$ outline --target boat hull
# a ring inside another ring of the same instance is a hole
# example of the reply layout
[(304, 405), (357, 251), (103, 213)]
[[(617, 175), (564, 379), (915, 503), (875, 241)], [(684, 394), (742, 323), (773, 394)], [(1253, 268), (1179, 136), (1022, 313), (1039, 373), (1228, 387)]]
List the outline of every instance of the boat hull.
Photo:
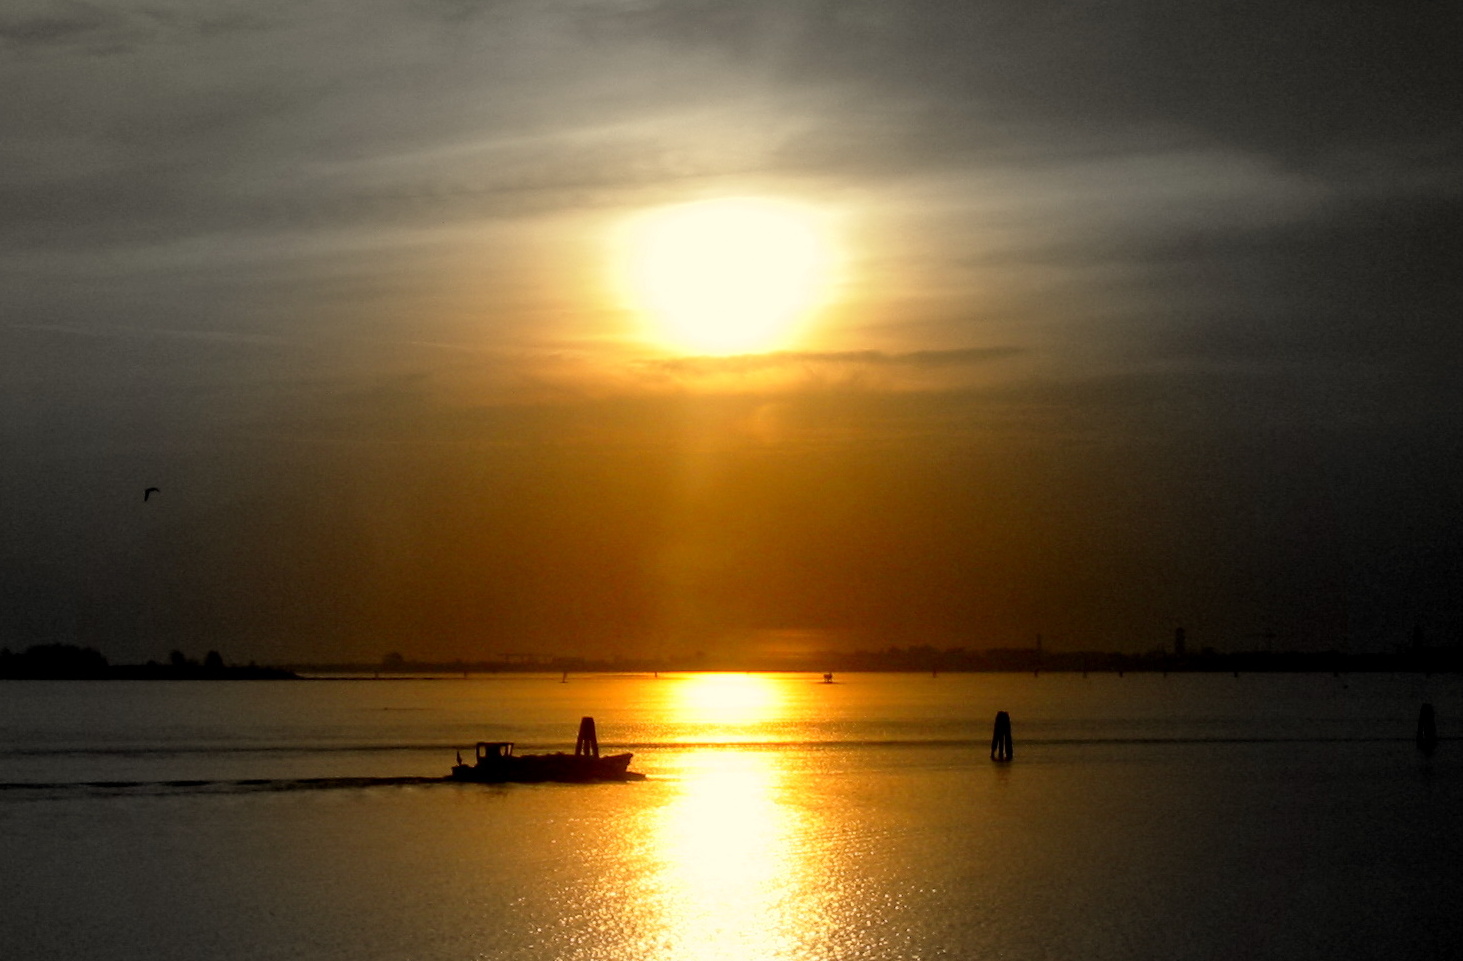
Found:
[(504, 757), (488, 756), (473, 765), (460, 764), (453, 767), (448, 779), (472, 783), (539, 782), (585, 782), (643, 780), (645, 775), (629, 771), (628, 766), (633, 754), (627, 753), (598, 757), (557, 753), (558, 754), (513, 756)]

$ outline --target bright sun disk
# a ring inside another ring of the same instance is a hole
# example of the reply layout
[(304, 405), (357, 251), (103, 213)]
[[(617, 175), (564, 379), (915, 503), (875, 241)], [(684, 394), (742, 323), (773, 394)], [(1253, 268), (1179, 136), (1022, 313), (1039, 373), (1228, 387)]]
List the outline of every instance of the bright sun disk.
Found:
[(624, 280), (632, 307), (653, 324), (655, 338), (678, 350), (722, 355), (785, 348), (828, 295), (833, 250), (819, 217), (810, 209), (785, 201), (742, 198), (698, 202), (653, 211), (632, 222), (624, 242)]

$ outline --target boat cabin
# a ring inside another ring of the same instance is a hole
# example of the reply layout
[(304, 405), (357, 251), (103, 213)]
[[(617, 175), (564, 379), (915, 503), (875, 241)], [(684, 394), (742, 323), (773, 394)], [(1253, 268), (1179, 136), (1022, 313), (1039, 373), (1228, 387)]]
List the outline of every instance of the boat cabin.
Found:
[(490, 761), (506, 759), (513, 757), (514, 742), (477, 742), (476, 747), (476, 760), (479, 764), (486, 759)]

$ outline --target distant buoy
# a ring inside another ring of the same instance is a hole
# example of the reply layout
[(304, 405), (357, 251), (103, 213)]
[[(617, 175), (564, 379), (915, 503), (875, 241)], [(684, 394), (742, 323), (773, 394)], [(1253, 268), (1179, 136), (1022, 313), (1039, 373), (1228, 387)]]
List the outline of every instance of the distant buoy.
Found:
[(999, 762), (1008, 762), (1012, 760), (1014, 753), (1011, 723), (1008, 712), (1000, 711), (996, 714), (991, 745), (991, 760)]
[(1424, 703), (1421, 707), (1417, 724), (1416, 742), (1419, 749), (1426, 755), (1431, 755), (1437, 747), (1438, 739), (1434, 709), (1432, 703)]

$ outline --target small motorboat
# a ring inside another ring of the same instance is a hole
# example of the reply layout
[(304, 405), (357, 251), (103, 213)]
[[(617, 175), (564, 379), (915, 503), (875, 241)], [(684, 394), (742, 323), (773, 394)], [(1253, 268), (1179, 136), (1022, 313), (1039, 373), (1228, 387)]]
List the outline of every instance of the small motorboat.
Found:
[(644, 780), (645, 775), (627, 770), (632, 753), (600, 756), (593, 717), (584, 717), (581, 722), (574, 752), (532, 755), (514, 755), (514, 742), (478, 742), (475, 747), (475, 759), (473, 764), (463, 763), (460, 752), (457, 764), (452, 767), (449, 779), (468, 782), (489, 783), (516, 782), (582, 782)]

